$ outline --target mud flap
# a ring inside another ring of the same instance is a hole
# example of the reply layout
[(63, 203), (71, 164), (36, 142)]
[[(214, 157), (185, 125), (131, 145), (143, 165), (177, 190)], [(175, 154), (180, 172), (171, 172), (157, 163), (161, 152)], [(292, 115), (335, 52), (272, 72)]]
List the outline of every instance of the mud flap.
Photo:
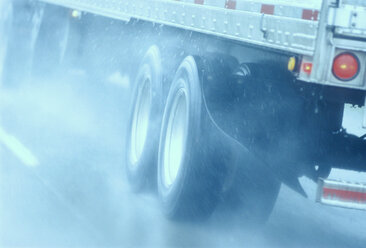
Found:
[(240, 96), (236, 87), (237, 79), (233, 76), (233, 72), (235, 61), (229, 57), (223, 58), (217, 58), (217, 55), (212, 58), (207, 58), (204, 60), (197, 58), (196, 59), (199, 68), (204, 68), (200, 73), (204, 104), (204, 112), (202, 120), (206, 129), (204, 134), (205, 138), (205, 145), (207, 145), (211, 163), (221, 164), (215, 168), (221, 168), (221, 170), (216, 172), (221, 174), (222, 184), (223, 201), (232, 207), (239, 210), (243, 215), (245, 220), (256, 223), (262, 223), (267, 220), (271, 212), (277, 197), (280, 188), (281, 182), (271, 166), (257, 154), (248, 148), (246, 143), (242, 141), (241, 137), (239, 133), (246, 127), (241, 124), (243, 121), (242, 109), (246, 106), (236, 99)]
[[(255, 64), (241, 65), (232, 57), (215, 54), (204, 58), (195, 58), (200, 69), (201, 84), (205, 107), (205, 121), (210, 133), (207, 137), (212, 140), (207, 143), (215, 144), (216, 157), (227, 167), (227, 184), (234, 180), (239, 174), (246, 175), (242, 180), (252, 181), (257, 183), (265, 178), (271, 178), (278, 181), (285, 181), (280, 176), (276, 167), (273, 165), (257, 151), (262, 149), (254, 149), (262, 145), (267, 146), (266, 141), (269, 130), (262, 130), (263, 125), (269, 127), (273, 116), (273, 110), (259, 111), (264, 104), (270, 109), (273, 104), (265, 102), (265, 98), (261, 101), (261, 97), (272, 97), (272, 94), (280, 94), (280, 92), (268, 88), (263, 92), (263, 85), (257, 83), (263, 78), (267, 80), (269, 76), (264, 75), (266, 71), (263, 66)], [(306, 195), (301, 186), (297, 185), (301, 194)], [(271, 112), (272, 116), (265, 116), (267, 112)], [(258, 143), (255, 148), (253, 145), (256, 141)], [(286, 80), (287, 74), (283, 73)], [(261, 123), (259, 129), (257, 123)], [(282, 87), (287, 91), (287, 87)], [(254, 97), (256, 101), (252, 101)], [(259, 176), (255, 178), (255, 174)], [(219, 158), (221, 153), (222, 158)]]

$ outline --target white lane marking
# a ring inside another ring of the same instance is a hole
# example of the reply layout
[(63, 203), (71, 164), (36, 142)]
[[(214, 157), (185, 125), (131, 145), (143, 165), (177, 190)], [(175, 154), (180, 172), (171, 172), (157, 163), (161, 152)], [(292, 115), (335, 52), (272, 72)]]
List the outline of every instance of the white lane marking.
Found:
[(1, 126), (0, 128), (0, 143), (3, 143), (21, 162), (27, 166), (32, 167), (39, 165), (39, 161), (38, 160), (27, 147), (26, 147), (15, 137), (5, 132)]

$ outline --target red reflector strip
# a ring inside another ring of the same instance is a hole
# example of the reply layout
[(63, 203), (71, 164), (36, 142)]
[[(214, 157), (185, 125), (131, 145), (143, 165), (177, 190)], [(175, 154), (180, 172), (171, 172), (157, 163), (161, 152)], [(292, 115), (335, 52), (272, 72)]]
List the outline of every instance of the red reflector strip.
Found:
[(262, 4), (261, 9), (261, 13), (265, 14), (272, 15), (274, 14), (274, 10), (275, 6), (274, 5)]
[(236, 9), (236, 0), (226, 0), (225, 7), (225, 8), (230, 9)]
[(342, 207), (362, 210), (366, 210), (366, 185), (362, 184), (353, 183), (326, 179), (322, 179), (320, 178), (318, 182), (317, 201), (323, 204), (340, 207)]
[(318, 19), (319, 13), (320, 12), (316, 10), (304, 9), (303, 8), (302, 15), (302, 19), (311, 20), (317, 21)]
[(293, 6), (290, 4), (276, 4), (278, 5), (270, 4), (261, 4), (260, 1), (244, 0), (196, 0), (176, 0), (174, 1), (182, 2), (191, 3), (219, 8), (232, 9), (232, 10), (243, 11), (258, 13), (269, 15), (281, 16), (286, 17), (298, 19), (308, 20), (316, 22), (318, 21), (320, 14), (319, 10), (316, 9), (315, 5), (313, 10), (312, 7), (307, 7), (310, 9), (304, 9), (298, 6)]
[(323, 188), (323, 197), (326, 199), (334, 199), (334, 198), (347, 201), (347, 200), (351, 201), (364, 202), (366, 203), (366, 193), (360, 192), (355, 192), (344, 190), (328, 188)]

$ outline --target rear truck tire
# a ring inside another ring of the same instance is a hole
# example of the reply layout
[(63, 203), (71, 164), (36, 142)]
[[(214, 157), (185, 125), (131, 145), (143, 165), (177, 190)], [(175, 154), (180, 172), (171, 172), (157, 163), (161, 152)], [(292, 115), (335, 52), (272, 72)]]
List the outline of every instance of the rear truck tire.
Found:
[(158, 162), (158, 189), (159, 197), (166, 215), (169, 218), (177, 220), (185, 220), (189, 219), (198, 220), (202, 220), (210, 216), (217, 205), (222, 187), (222, 174), (225, 170), (221, 168), (223, 164), (215, 162), (210, 140), (206, 139), (209, 134), (205, 129), (209, 127), (201, 86), (199, 71), (199, 67), (197, 64), (198, 59), (188, 55), (183, 61), (176, 72), (170, 89), (164, 111), (160, 138)]
[[(163, 117), (159, 148), (158, 167), (158, 187), (159, 197), (166, 215), (171, 219), (180, 220), (190, 219), (197, 220), (202, 220), (209, 217), (219, 203), (225, 207), (238, 209), (244, 220), (253, 223), (262, 223), (267, 220), (277, 199), (281, 183), (276, 177), (270, 166), (254, 154), (236, 137), (226, 128), (234, 128), (232, 124), (222, 128), (220, 120), (224, 118), (226, 123), (232, 123), (226, 119), (238, 119), (237, 113), (229, 113), (236, 101), (234, 79), (232, 74), (238, 62), (229, 57), (216, 55), (203, 58), (189, 56), (184, 59), (177, 71), (168, 95)], [(246, 106), (237, 106), (241, 109)], [(224, 106), (230, 106), (229, 110)]]
[(163, 81), (161, 58), (160, 52), (157, 46), (153, 46), (149, 48), (140, 65), (137, 74), (132, 95), (129, 119), (127, 125), (125, 154), (126, 162), (126, 172), (128, 180), (135, 191), (140, 191), (150, 186), (156, 185), (156, 164), (158, 151), (160, 128), (163, 109), (163, 92), (162, 79)]

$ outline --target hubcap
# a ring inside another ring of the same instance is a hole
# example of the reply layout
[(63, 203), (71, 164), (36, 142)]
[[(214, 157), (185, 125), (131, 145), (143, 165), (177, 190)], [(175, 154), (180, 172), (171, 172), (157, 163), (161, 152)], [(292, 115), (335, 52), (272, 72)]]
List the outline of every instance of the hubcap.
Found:
[(149, 78), (145, 79), (143, 84), (139, 87), (137, 99), (135, 105), (133, 116), (132, 126), (130, 154), (130, 161), (132, 165), (136, 165), (140, 158), (146, 141), (149, 124), (150, 113), (151, 97), (150, 91), (151, 89), (151, 83)]
[(163, 167), (163, 176), (164, 182), (166, 187), (170, 187), (174, 182), (177, 176), (180, 169), (185, 151), (185, 147), (187, 132), (187, 119), (188, 115), (186, 91), (181, 88), (176, 94), (173, 103), (172, 107), (169, 114), (166, 135), (164, 144)]

